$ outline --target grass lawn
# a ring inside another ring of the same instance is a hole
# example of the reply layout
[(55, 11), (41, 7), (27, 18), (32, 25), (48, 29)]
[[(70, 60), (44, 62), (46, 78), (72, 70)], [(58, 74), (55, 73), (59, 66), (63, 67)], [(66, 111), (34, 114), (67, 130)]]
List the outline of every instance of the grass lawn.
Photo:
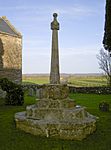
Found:
[(75, 99), (77, 104), (83, 105), (86, 106), (88, 111), (93, 114), (99, 117), (99, 119), (97, 122), (97, 128), (96, 132), (87, 138), (82, 141), (71, 141), (55, 139), (48, 138), (35, 136), (26, 133), (15, 128), (14, 115), (17, 112), (26, 110), (25, 109), (26, 105), (29, 105), (35, 103), (35, 98), (33, 97), (25, 97), (25, 102), (24, 106), (5, 106), (2, 99), (0, 99), (0, 150), (111, 150), (111, 109), (110, 112), (100, 112), (98, 108), (98, 105), (100, 101), (104, 100), (110, 103), (110, 107), (111, 105), (111, 95), (104, 95), (84, 94), (71, 94), (70, 97)]

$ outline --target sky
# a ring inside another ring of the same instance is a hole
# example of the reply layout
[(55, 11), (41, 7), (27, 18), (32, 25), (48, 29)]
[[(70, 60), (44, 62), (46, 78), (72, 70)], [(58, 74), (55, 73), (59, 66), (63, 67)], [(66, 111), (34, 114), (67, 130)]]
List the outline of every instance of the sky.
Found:
[(58, 21), (60, 24), (59, 37), (59, 41), (60, 73), (74, 73), (72, 74), (80, 73), (101, 73), (101, 70), (99, 68), (98, 61), (96, 56), (99, 54), (99, 50), (103, 47), (102, 42), (104, 31), (105, 6), (105, 0), (15, 0), (0, 0), (0, 16), (6, 16), (15, 27), (16, 29), (22, 33), (23, 37), (22, 61), (22, 68), (23, 74), (30, 73), (50, 73), (51, 52), (51, 48), (52, 32), (50, 28), (50, 24), (53, 19), (53, 13), (58, 13)]

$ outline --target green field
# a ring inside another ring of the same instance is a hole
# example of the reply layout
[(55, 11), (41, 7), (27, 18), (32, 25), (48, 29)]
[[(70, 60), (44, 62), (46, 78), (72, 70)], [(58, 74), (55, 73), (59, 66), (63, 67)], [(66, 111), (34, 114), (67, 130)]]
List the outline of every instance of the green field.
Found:
[[(93, 76), (83, 75), (85, 76), (81, 75), (76, 76), (78, 75), (69, 75), (67, 76), (61, 76), (61, 82), (65, 82), (69, 84), (73, 85), (77, 87), (88, 87), (101, 86), (105, 86), (107, 85), (107, 81), (105, 76)], [(42, 84), (47, 83), (49, 82), (49, 78), (48, 74), (46, 77), (45, 75), (43, 76), (44, 75), (38, 76), (27, 76), (23, 75), (23, 84), (24, 82), (27, 83), (31, 83)]]
[(87, 87), (102, 86), (106, 86), (107, 85), (107, 81), (105, 76), (70, 76), (68, 80), (69, 83), (75, 85), (76, 86)]
[(4, 104), (4, 100), (0, 98), (0, 150), (111, 150), (111, 109), (110, 112), (101, 112), (98, 108), (99, 103), (104, 100), (108, 102), (111, 107), (111, 95), (106, 95), (86, 94), (71, 94), (70, 97), (74, 99), (75, 99), (76, 103), (80, 105), (86, 106), (88, 111), (94, 115), (98, 116), (100, 118), (97, 122), (97, 128), (96, 132), (88, 137), (82, 141), (72, 141), (62, 140), (50, 138), (42, 137), (31, 135), (17, 129), (16, 128), (14, 119), (14, 115), (15, 113), (20, 111), (24, 111), (26, 106), (35, 103), (35, 97), (31, 97), (25, 96), (25, 104), (22, 106), (5, 106)]
[(33, 83), (40, 84), (44, 84), (49, 82), (49, 77), (47, 76), (27, 76), (23, 75), (22, 78), (22, 82), (25, 83)]

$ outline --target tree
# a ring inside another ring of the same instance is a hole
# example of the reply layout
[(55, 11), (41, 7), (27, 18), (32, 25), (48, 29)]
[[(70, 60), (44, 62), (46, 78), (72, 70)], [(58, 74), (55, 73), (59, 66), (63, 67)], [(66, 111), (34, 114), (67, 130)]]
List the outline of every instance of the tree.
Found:
[(103, 45), (106, 51), (107, 50), (110, 54), (110, 58), (111, 56), (111, 0), (106, 0), (106, 9), (105, 20), (104, 33), (103, 41)]
[(107, 76), (107, 80), (109, 85), (111, 86), (111, 0), (106, 0), (106, 6), (105, 10), (106, 8), (105, 21), (104, 32), (103, 43), (104, 49), (108, 51), (109, 52), (106, 52), (102, 49), (101, 48), (100, 53), (97, 57), (99, 61), (100, 68), (104, 71)]
[(98, 62), (101, 70), (103, 70), (107, 78), (107, 82), (108, 86), (111, 86), (111, 58), (109, 54), (109, 52), (108, 52), (103, 49), (101, 49), (99, 54), (97, 55), (97, 59), (100, 61)]

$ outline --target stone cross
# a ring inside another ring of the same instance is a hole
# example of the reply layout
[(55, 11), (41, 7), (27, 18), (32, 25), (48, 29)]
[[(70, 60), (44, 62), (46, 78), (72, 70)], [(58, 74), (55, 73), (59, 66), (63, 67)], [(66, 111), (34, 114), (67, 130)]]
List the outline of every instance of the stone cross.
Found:
[(59, 65), (59, 56), (58, 41), (58, 36), (59, 24), (57, 20), (57, 15), (55, 12), (53, 15), (54, 19), (52, 23), (51, 21), (52, 38), (52, 49), (51, 60), (51, 64), (50, 79), (50, 84), (60, 84), (60, 80)]

